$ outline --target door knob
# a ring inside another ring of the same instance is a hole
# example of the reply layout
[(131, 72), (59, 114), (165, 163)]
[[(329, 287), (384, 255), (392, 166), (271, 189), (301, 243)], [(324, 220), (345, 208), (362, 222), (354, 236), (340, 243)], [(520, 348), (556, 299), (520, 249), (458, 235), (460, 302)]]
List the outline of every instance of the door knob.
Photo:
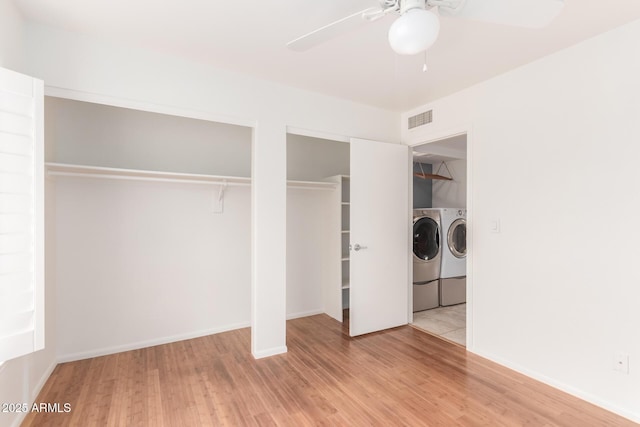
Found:
[(362, 246), (359, 244), (355, 244), (353, 247), (353, 248), (355, 251), (359, 251), (364, 249), (368, 249), (366, 248), (368, 247)]

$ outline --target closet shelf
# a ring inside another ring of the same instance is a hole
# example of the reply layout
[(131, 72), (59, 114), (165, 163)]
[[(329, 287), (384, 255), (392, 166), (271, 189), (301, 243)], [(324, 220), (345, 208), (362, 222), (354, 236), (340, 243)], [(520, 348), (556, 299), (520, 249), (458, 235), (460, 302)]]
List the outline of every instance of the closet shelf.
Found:
[[(146, 181), (161, 182), (226, 185), (231, 186), (251, 186), (251, 178), (247, 177), (209, 175), (142, 170), (68, 164), (47, 162), (46, 165), (47, 176), (87, 177), (109, 179), (133, 180)], [(287, 181), (288, 187), (306, 189), (330, 189), (335, 188), (336, 184), (325, 182)]]
[(307, 181), (303, 181), (287, 180), (287, 184), (289, 188), (310, 189), (324, 190), (325, 189), (332, 189), (336, 188), (337, 184), (336, 183), (326, 182)]
[(432, 174), (414, 173), (414, 176), (427, 180), (447, 180), (451, 181), (453, 179), (452, 178), (436, 174)]

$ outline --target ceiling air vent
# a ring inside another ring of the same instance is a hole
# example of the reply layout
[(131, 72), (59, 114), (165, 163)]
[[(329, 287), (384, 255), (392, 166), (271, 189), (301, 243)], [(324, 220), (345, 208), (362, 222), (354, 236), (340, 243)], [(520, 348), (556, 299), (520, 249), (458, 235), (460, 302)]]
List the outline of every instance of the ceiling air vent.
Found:
[(423, 125), (431, 123), (433, 119), (433, 110), (429, 110), (424, 112), (408, 118), (408, 129), (412, 129)]

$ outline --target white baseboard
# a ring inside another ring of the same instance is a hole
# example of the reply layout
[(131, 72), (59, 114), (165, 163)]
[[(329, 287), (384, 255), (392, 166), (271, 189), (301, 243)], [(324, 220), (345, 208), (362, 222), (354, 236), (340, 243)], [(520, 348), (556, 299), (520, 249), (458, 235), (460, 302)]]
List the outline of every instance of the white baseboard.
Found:
[(555, 388), (621, 416), (637, 423), (640, 423), (640, 414), (632, 412), (584, 391), (556, 380), (540, 373), (521, 366), (508, 360), (495, 356), (492, 354), (476, 350), (472, 351), (468, 349), (467, 350), (477, 355), (501, 365)]
[(82, 352), (60, 355), (58, 357), (58, 363), (62, 363), (80, 360), (133, 350), (181, 341), (233, 330), (250, 327), (249, 321), (216, 328), (177, 335), (159, 338), (121, 345), (108, 347)]
[(54, 370), (58, 364), (57, 361), (53, 360), (50, 366), (46, 370), (41, 377), (32, 392), (31, 399), (31, 403), (35, 402), (35, 400)]
[[(36, 400), (38, 395), (51, 375), (53, 371), (57, 365), (57, 363), (54, 359), (51, 364), (45, 371), (32, 391), (30, 397), (29, 406), (31, 407)], [(28, 412), (23, 412), (17, 417), (11, 425), (11, 427), (19, 427), (22, 423), (28, 414)]]
[[(185, 340), (243, 328), (250, 327), (250, 322), (241, 322), (243, 323), (234, 324), (212, 329), (154, 339), (114, 346), (107, 347), (81, 352), (59, 355), (57, 359), (57, 363), (63, 363), (75, 361), (133, 350)], [(287, 317), (288, 320), (315, 315), (324, 313), (322, 309), (308, 311), (288, 314)], [(286, 348), (282, 352), (282, 348), (274, 349), (274, 354), (286, 352)], [(267, 357), (272, 354), (268, 354), (260, 357)]]
[(259, 352), (253, 352), (253, 355), (255, 359), (259, 359), (268, 357), (280, 354), (286, 353), (288, 350), (286, 346), (283, 346), (279, 347), (275, 347), (270, 349), (258, 351)]
[(290, 320), (305, 317), (321, 314), (325, 312), (321, 309), (317, 309), (315, 310), (314, 310), (302, 312), (287, 314), (287, 320)]

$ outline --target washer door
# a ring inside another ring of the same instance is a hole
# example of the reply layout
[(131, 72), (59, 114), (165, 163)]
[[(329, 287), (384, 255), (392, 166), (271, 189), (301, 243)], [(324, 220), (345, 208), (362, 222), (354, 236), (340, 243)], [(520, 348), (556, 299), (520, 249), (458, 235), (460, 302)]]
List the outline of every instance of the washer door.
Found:
[(435, 258), (440, 253), (440, 236), (439, 227), (436, 221), (431, 218), (425, 217), (415, 220), (413, 227), (413, 253), (419, 259), (427, 261)]
[(466, 220), (462, 218), (459, 218), (452, 223), (448, 230), (447, 237), (447, 242), (450, 252), (457, 258), (462, 258), (466, 257), (467, 250), (466, 241)]

